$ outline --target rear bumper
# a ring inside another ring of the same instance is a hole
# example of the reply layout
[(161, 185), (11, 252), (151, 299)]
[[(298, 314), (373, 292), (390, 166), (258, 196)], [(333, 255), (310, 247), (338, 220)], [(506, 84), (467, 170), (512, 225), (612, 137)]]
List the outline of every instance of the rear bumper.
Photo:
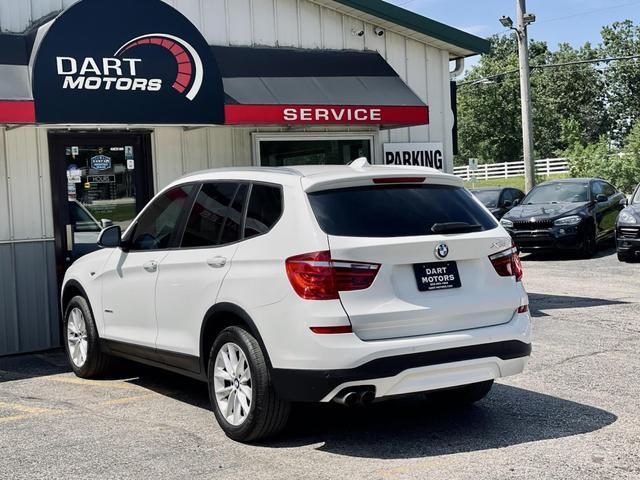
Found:
[(293, 401), (316, 402), (320, 401), (329, 402), (338, 392), (347, 387), (363, 385), (375, 386), (377, 398), (394, 395), (426, 391), (489, 380), (519, 373), (524, 369), (531, 351), (531, 344), (516, 340), (504, 341), (378, 358), (354, 368), (334, 370), (310, 370), (274, 369), (272, 373), (272, 381), (277, 392), (282, 398)]

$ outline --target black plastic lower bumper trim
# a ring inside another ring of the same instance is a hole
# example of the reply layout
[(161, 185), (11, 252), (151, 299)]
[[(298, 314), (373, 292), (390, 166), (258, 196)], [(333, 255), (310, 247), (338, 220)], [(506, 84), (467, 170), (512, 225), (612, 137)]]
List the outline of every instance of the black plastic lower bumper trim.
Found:
[(530, 344), (514, 340), (494, 343), (476, 345), (375, 359), (358, 367), (350, 369), (328, 370), (302, 370), (274, 368), (271, 373), (274, 387), (281, 398), (292, 401), (305, 402), (316, 402), (321, 400), (335, 388), (344, 383), (354, 381), (363, 381), (394, 376), (408, 369), (449, 363), (491, 357), (497, 357), (503, 360), (507, 360), (529, 356), (532, 349)]

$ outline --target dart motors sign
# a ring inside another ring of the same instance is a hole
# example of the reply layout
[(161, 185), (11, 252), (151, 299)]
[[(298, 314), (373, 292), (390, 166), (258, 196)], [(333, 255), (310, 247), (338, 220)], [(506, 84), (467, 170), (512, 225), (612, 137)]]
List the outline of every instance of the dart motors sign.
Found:
[(55, 20), (46, 34), (37, 53), (34, 68), (34, 94), (37, 121), (43, 123), (209, 124), (224, 124), (224, 96), (221, 77), (209, 46), (196, 27), (180, 13), (160, 0), (81, 0), (65, 11)]

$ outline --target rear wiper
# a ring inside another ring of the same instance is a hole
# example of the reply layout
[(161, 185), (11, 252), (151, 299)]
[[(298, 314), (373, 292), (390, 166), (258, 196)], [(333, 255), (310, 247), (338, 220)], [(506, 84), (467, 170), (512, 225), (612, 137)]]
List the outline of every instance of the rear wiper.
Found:
[(478, 224), (471, 224), (464, 222), (450, 222), (446, 223), (438, 223), (434, 224), (431, 228), (431, 232), (436, 234), (443, 233), (462, 233), (473, 232), (482, 230), (482, 226)]

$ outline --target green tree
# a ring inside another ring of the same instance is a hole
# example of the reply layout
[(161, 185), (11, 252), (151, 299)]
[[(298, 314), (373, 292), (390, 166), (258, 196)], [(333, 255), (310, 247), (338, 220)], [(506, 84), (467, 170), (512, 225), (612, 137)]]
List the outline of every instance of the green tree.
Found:
[[(616, 60), (608, 64), (608, 68), (604, 69), (604, 80), (606, 84), (607, 108), (611, 123), (610, 137), (620, 144), (630, 132), (640, 116), (640, 59)], [(604, 27), (601, 32), (602, 42), (599, 53), (604, 57), (617, 57), (632, 56), (640, 54), (640, 25), (634, 25), (630, 19)]]

